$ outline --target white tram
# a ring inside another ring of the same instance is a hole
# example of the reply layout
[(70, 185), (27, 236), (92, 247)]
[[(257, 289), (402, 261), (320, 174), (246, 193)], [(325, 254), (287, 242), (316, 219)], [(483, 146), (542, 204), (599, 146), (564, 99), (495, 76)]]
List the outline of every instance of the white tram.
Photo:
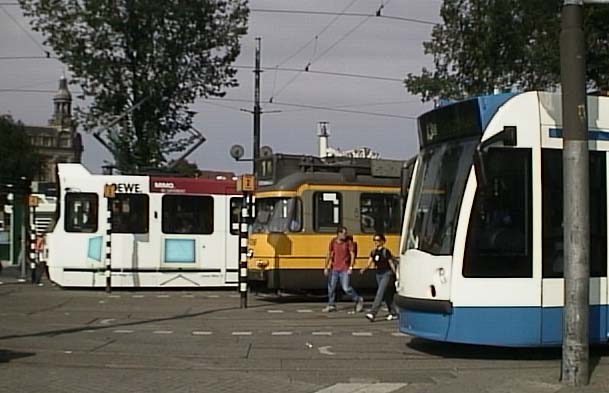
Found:
[[(111, 259), (111, 281), (113, 287), (213, 287), (236, 286), (238, 281), (238, 225), (241, 197), (237, 194), (235, 181), (175, 177), (104, 175), (93, 175), (80, 164), (58, 164), (59, 195), (58, 216), (53, 231), (47, 235), (48, 264), (51, 280), (63, 287), (104, 287), (106, 283), (106, 244), (110, 239)], [(107, 183), (115, 185), (116, 195), (114, 199), (104, 199), (104, 187)], [(112, 234), (107, 237), (108, 203), (112, 206)]]
[[(444, 106), (423, 114), (419, 119), (420, 150), (415, 167), (407, 203), (401, 241), (401, 260), (396, 301), (400, 309), (400, 330), (411, 335), (441, 341), (506, 346), (559, 346), (562, 341), (562, 313), (564, 302), (563, 256), (562, 112), (560, 94), (528, 92), (480, 97)], [(607, 252), (607, 152), (609, 148), (609, 97), (589, 96), (587, 101), (590, 159), (590, 337), (591, 342), (607, 343), (609, 335)]]

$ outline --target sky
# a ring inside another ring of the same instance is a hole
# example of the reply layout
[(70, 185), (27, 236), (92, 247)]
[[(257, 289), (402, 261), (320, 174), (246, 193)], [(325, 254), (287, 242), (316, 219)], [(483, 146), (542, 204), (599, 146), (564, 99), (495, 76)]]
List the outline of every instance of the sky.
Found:
[[(229, 89), (222, 100), (199, 99), (190, 107), (196, 113), (193, 124), (207, 139), (188, 159), (197, 163), (200, 169), (225, 170), (243, 173), (251, 171), (251, 162), (235, 162), (228, 153), (233, 144), (243, 144), (246, 158), (252, 155), (253, 116), (245, 110), (252, 111), (254, 75), (251, 69), (254, 63), (256, 37), (261, 37), (261, 67), (266, 68), (261, 76), (261, 100), (263, 112), (261, 123), (261, 145), (270, 146), (274, 152), (318, 155), (317, 123), (321, 121), (329, 122), (330, 133), (329, 146), (343, 150), (367, 147), (388, 159), (406, 159), (416, 154), (418, 147), (415, 118), (433, 106), (406, 92), (402, 80), (409, 73), (419, 74), (423, 67), (433, 68), (433, 57), (424, 55), (423, 42), (429, 41), (433, 23), (440, 23), (440, 0), (249, 0), (251, 10), (248, 32), (241, 40), (241, 53), (233, 65), (238, 66), (238, 87)], [(45, 59), (44, 37), (31, 29), (15, 1), (0, 1), (0, 113), (9, 113), (16, 119), (28, 125), (46, 125), (52, 114), (52, 97), (58, 86), (58, 79), (64, 72), (68, 78), (67, 66), (54, 59)], [(111, 161), (111, 155), (90, 135), (84, 134), (83, 164), (92, 172), (100, 174), (103, 163)], [(86, 105), (75, 92), (79, 88), (72, 85), (73, 107)], [(373, 15), (382, 5), (381, 17), (322, 14), (327, 13), (345, 13)], [(262, 10), (285, 10), (317, 12), (321, 14), (267, 12)], [(274, 71), (275, 67), (301, 70), (297, 71)], [(353, 74), (364, 77), (351, 77), (327, 73)], [(308, 63), (310, 72), (303, 72)]]

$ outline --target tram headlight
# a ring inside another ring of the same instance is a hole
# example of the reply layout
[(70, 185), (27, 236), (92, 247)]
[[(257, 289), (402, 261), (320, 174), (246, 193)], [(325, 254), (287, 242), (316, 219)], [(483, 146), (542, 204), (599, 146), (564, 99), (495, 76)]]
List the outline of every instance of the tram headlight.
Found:
[(444, 284), (448, 281), (447, 280), (444, 268), (438, 268), (437, 271), (438, 276), (440, 283)]
[(247, 254), (246, 254), (248, 258), (252, 258), (254, 255), (254, 250), (250, 248), (249, 250), (248, 248)]

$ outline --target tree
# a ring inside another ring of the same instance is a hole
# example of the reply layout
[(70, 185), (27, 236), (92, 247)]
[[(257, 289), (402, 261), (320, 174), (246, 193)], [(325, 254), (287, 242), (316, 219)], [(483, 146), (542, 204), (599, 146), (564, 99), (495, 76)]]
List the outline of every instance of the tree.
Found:
[[(496, 89), (517, 89), (521, 91), (552, 88), (556, 87), (560, 81), (559, 41), (560, 29), (560, 13), (563, 0), (444, 0), (441, 9), (441, 16), (444, 23), (434, 26), (430, 41), (424, 43), (424, 52), (433, 55), (435, 70), (423, 69), (420, 75), (407, 74), (405, 85), (409, 92), (421, 95), (424, 101), (435, 99), (459, 99), (468, 96), (492, 93)], [(609, 15), (609, 7), (600, 5), (585, 5), (585, 30), (587, 45), (587, 73), (590, 89), (609, 90), (609, 41), (609, 27), (606, 22)]]
[(80, 1), (18, 0), (26, 16), (30, 17), (33, 28), (45, 35), (45, 43), (51, 46), (62, 62), (66, 63), (86, 96), (91, 97), (92, 101), (88, 108), (77, 110), (78, 121), (90, 132), (131, 108), (135, 107), (109, 136), (109, 142), (118, 168), (125, 171), (162, 165), (170, 153), (183, 151), (193, 139), (188, 131), (192, 123), (193, 112), (188, 111), (188, 107), (197, 97), (222, 96), (226, 88), (237, 85), (236, 70), (230, 66), (240, 52), (239, 39), (245, 32), (248, 15), (247, 0), (148, 0)]
[(39, 154), (34, 152), (22, 123), (16, 122), (9, 115), (2, 115), (0, 118), (0, 144), (0, 184), (5, 185), (10, 183), (27, 186), (34, 176), (40, 172), (42, 168), (42, 160)]
[(196, 163), (192, 163), (185, 159), (182, 159), (178, 161), (172, 161), (170, 164), (170, 172), (175, 173), (182, 176), (192, 177), (196, 177), (201, 173)]

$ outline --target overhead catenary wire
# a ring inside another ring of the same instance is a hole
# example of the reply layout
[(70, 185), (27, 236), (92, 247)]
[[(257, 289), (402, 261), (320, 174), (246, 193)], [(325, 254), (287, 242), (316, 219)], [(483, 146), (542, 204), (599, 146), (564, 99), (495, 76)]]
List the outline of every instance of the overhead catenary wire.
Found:
[[(381, 0), (381, 4), (374, 15), (367, 15), (356, 25), (348, 31), (335, 41), (319, 55), (311, 60), (307, 63), (302, 71), (295, 74), (286, 84), (282, 86), (277, 93), (273, 93), (270, 98), (269, 102), (273, 101), (274, 97), (279, 95), (289, 86), (304, 72), (312, 71), (310, 69), (314, 62), (320, 59), (328, 53), (341, 42), (352, 34), (372, 17), (382, 16), (381, 11), (391, 0), (387, 0), (384, 4)], [(353, 3), (352, 1), (347, 8), (351, 6)], [(340, 15), (344, 14), (345, 9)]]
[[(318, 110), (340, 112), (358, 114), (371, 116), (386, 117), (407, 119), (412, 120), (417, 118), (414, 116), (400, 115), (394, 114), (364, 111), (343, 109), (339, 108), (326, 106), (316, 105), (311, 105), (298, 103), (280, 102), (274, 102), (275, 105), (291, 107), (311, 109)], [(248, 99), (230, 98), (209, 98), (206, 100), (216, 101), (239, 102), (249, 103), (252, 101)]]
[[(333, 18), (318, 32), (314, 36), (314, 37), (301, 46), (297, 51), (283, 59), (283, 60), (276, 64), (275, 69), (275, 80), (277, 76), (277, 69), (295, 57), (303, 51), (313, 42), (315, 44), (313, 53), (309, 62), (309, 65), (316, 53), (319, 37), (326, 31), (339, 19), (341, 15), (349, 9), (357, 0), (353, 0), (340, 12), (335, 14)], [(272, 91), (269, 100), (271, 103), (275, 95), (275, 83), (274, 81)], [(298, 77), (297, 73), (288, 83), (290, 83)]]
[[(312, 105), (296, 103), (282, 102), (274, 102), (275, 105), (299, 108), (318, 110), (341, 112), (365, 115), (385, 117), (409, 119), (416, 119), (416, 116), (410, 116), (385, 113), (374, 112), (344, 109), (345, 106), (330, 106)], [(47, 94), (56, 92), (56, 90), (44, 89), (14, 89), (0, 89), (0, 93), (7, 92), (32, 93), (42, 93)], [(212, 103), (207, 101), (221, 101), (232, 102), (251, 103), (251, 99), (225, 98), (206, 98), (203, 102), (207, 104), (214, 104), (217, 106), (221, 106), (220, 104)], [(237, 108), (223, 105), (224, 108), (238, 111), (242, 111)], [(359, 104), (354, 106), (367, 106)], [(346, 105), (347, 108), (352, 105)]]
[(439, 22), (435, 22), (428, 20), (388, 15), (378, 15), (371, 13), (356, 13), (323, 11), (296, 10), (274, 9), (251, 8), (250, 12), (269, 13), (301, 14), (308, 15), (337, 15), (349, 17), (373, 17), (383, 19), (393, 20), (412, 23), (428, 25), (434, 26), (439, 24)]
[(32, 42), (36, 44), (38, 48), (40, 48), (47, 58), (48, 58), (52, 57), (50, 51), (37, 41), (27, 29), (22, 26), (20, 22), (16, 19), (5, 9), (3, 5), (0, 5), (0, 9), (18, 26), (21, 31), (25, 33)]

